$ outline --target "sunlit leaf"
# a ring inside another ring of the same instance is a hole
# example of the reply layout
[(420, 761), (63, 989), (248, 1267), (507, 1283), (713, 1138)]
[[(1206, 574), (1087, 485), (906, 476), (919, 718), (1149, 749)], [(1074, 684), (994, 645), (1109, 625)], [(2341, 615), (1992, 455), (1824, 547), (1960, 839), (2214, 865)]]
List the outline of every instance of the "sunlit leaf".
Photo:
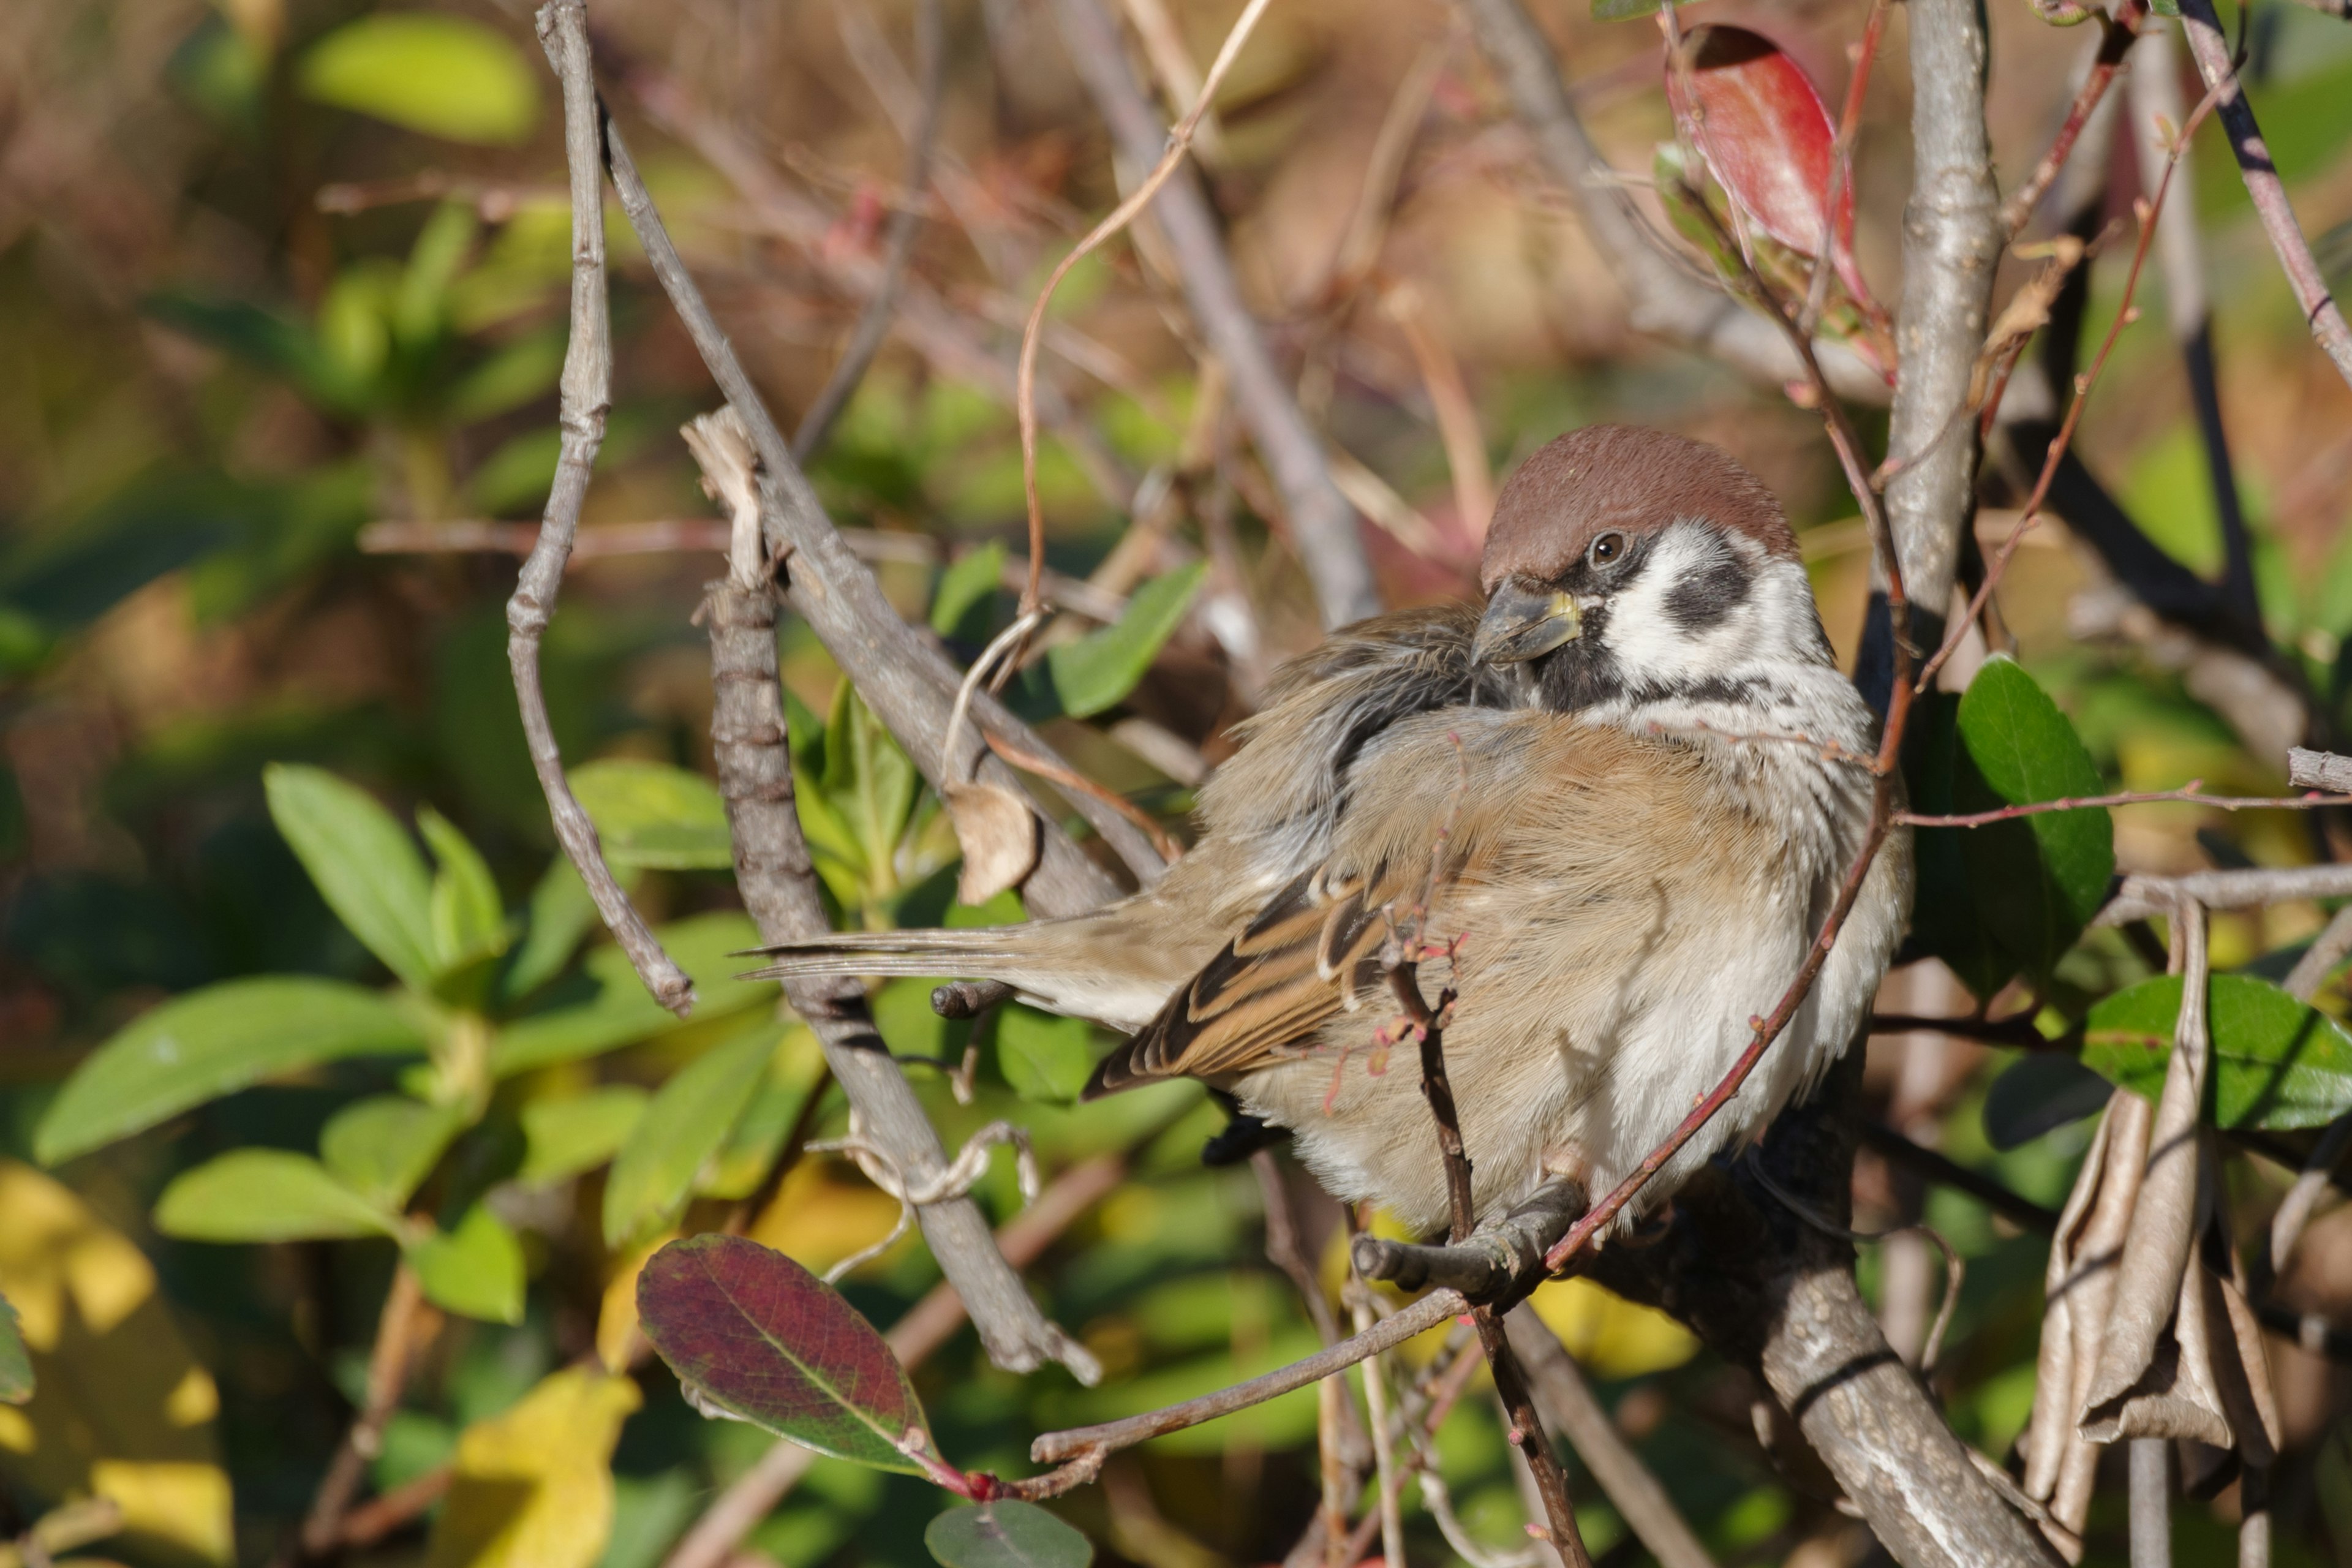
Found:
[(539, 81), (519, 51), (503, 35), (472, 20), (444, 13), (382, 13), (359, 18), (326, 35), (303, 57), (295, 76), (305, 95), (317, 101), (370, 115), (406, 128), (461, 142), (516, 145), (529, 137), (539, 115)]
[(0, 1297), (0, 1403), (22, 1405), (31, 1398), (35, 1391), (35, 1376), (16, 1310), (4, 1297)]
[(1009, 1085), (1025, 1099), (1056, 1104), (1075, 1103), (1096, 1066), (1091, 1027), (1085, 1020), (1048, 1014), (1015, 1003), (1000, 1009), (995, 1036), (1000, 1070)]
[(931, 1442), (926, 1418), (905, 1373), (880, 1335), (829, 1286), (783, 1255), (740, 1237), (709, 1233), (664, 1247), (646, 1265), (637, 1282), (641, 1327), (671, 1369), (716, 1408), (823, 1453), (887, 1469), (923, 1473), (908, 1454), (928, 1451)]
[(271, 816), (332, 911), (404, 983), (419, 991), (429, 991), (438, 970), (432, 911), (432, 882), (422, 857), (400, 823), (363, 790), (319, 768), (274, 763), (264, 773)]
[(635, 1085), (613, 1085), (567, 1099), (531, 1100), (520, 1112), (528, 1152), (517, 1178), (529, 1186), (549, 1185), (602, 1164), (617, 1152), (643, 1115), (649, 1094)]
[(983, 640), (989, 628), (974, 613), (988, 605), (1001, 584), (1006, 552), (1002, 541), (990, 541), (952, 562), (942, 574), (932, 603), (929, 618), (932, 628), (945, 637)]
[(1207, 562), (1197, 561), (1148, 582), (1134, 594), (1118, 622), (1048, 651), (1047, 664), (1054, 690), (1064, 714), (1080, 719), (1103, 710), (1123, 700), (1147, 674), (1162, 646), (1181, 622), (1206, 574)]
[[(2209, 1092), (2214, 1119), (2221, 1127), (2284, 1130), (2323, 1126), (2352, 1107), (2352, 1037), (2342, 1026), (2264, 980), (2225, 973), (2210, 977), (2207, 1015), (2211, 1048)], [(2168, 1068), (2184, 983), (2180, 976), (2157, 976), (2105, 999), (2085, 1018), (2083, 1062), (2108, 1079), (2152, 1100), (2159, 1097)]]
[(597, 922), (597, 911), (583, 882), (567, 857), (560, 853), (553, 858), (531, 893), (523, 939), (500, 979), (499, 994), (509, 1002), (525, 998), (563, 971), (581, 942)]
[(289, 976), (230, 981), (193, 992), (149, 1010), (99, 1047), (77, 1070), (49, 1106), (35, 1134), (36, 1157), (51, 1165), (154, 1125), (209, 1100), (268, 1079), (334, 1060), (359, 1056), (422, 1054), (427, 1042), (413, 1017), (375, 993), (340, 982)]
[(261, 1242), (397, 1235), (396, 1217), (339, 1180), (316, 1160), (279, 1149), (237, 1149), (180, 1174), (165, 1187), (152, 1215), (158, 1231), (184, 1239), (220, 1242)]
[(329, 1171), (368, 1201), (387, 1209), (398, 1210), (431, 1171), (450, 1141), (465, 1125), (466, 1116), (456, 1107), (428, 1104), (399, 1094), (363, 1098), (338, 1112), (320, 1131), (320, 1159)]
[(1987, 1095), (1981, 1116), (1987, 1139), (1996, 1150), (2015, 1149), (2055, 1129), (2097, 1112), (2109, 1102), (2113, 1086), (2092, 1068), (2063, 1052), (2030, 1052), (1995, 1079)]
[(635, 760), (610, 760), (586, 764), (569, 774), (575, 793), (595, 824), (608, 858), (614, 865), (667, 869), (730, 869), (731, 844), (724, 805), (715, 786), (700, 776), (672, 766)]
[(478, 1204), (468, 1209), (454, 1229), (437, 1233), (410, 1247), (408, 1256), (425, 1297), (447, 1310), (484, 1321), (512, 1324), (521, 1321), (525, 1283), (525, 1262), (514, 1234), (485, 1206)]
[(742, 1037), (714, 1047), (676, 1073), (656, 1092), (615, 1157), (605, 1184), (603, 1215), (605, 1241), (615, 1247), (667, 1223), (686, 1202), (698, 1174), (723, 1144), (775, 1055), (776, 1030), (764, 1021)]
[(925, 1545), (942, 1568), (1087, 1568), (1094, 1551), (1086, 1536), (1042, 1507), (1013, 1499), (1000, 1499), (982, 1504), (951, 1508), (934, 1518), (925, 1531)]
[(429, 912), (437, 968), (445, 972), (460, 964), (503, 952), (511, 936), (495, 880), (478, 851), (456, 826), (429, 806), (418, 811), (418, 825), (439, 866), (431, 889)]
[[(1770, 39), (1748, 28), (1717, 24), (1694, 26), (1684, 35), (1682, 64), (1668, 60), (1664, 86), (1680, 132), (1697, 146), (1714, 177), (1748, 225), (1801, 255), (1818, 256), (1822, 245), (1824, 205), (1834, 163), (1834, 124), (1816, 89), (1795, 60)], [(1850, 247), (1853, 218), (1853, 183), (1842, 183), (1834, 245)]]
[[(2107, 811), (2096, 809), (2046, 813), (1962, 832), (1972, 892), (1987, 927), (2031, 976), (2045, 977), (2104, 902), (2114, 869), (2113, 830)], [(1960, 701), (1956, 728), (1970, 766), (1956, 772), (1953, 799), (1962, 812), (2098, 793), (2099, 774), (2066, 717), (2021, 668), (2005, 656), (1997, 656), (1981, 666)]]
[(611, 1458), (623, 1420), (643, 1402), (635, 1384), (626, 1376), (575, 1366), (551, 1374), (513, 1407), (467, 1427), (457, 1445), (450, 1491), (436, 1521), (425, 1558), (425, 1568), (593, 1568), (603, 1554), (612, 1526), (614, 1499)]
[[(583, 976), (550, 993), (556, 1004), (506, 1026), (492, 1042), (489, 1064), (493, 1076), (503, 1078), (535, 1068), (592, 1056), (681, 1026), (679, 1020), (650, 998), (620, 949), (608, 945), (593, 950), (583, 963)], [(698, 998), (693, 1020), (698, 1026), (772, 999), (778, 991), (774, 982), (737, 980), (745, 964), (735, 954), (759, 942), (757, 929), (740, 914), (713, 913), (663, 925), (656, 932), (667, 952), (693, 979)], [(569, 1000), (575, 984), (588, 994), (580, 1001)]]
[(706, 1162), (693, 1187), (696, 1194), (734, 1201), (751, 1196), (766, 1178), (824, 1073), (824, 1058), (814, 1036), (803, 1025), (788, 1026), (751, 1097), (715, 1154)]

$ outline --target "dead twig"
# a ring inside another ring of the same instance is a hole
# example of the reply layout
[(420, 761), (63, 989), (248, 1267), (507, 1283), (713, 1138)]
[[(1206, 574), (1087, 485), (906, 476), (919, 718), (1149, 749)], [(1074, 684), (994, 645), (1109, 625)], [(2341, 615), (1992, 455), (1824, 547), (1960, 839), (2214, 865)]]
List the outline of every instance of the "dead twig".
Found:
[(2084, 80), (2078, 89), (2053, 143), (2032, 171), (2003, 204), (2000, 214), (2001, 228), (2012, 244), (2023, 231), (2039, 205), (2067, 163), (2084, 128), (2106, 93), (2141, 24), (2148, 15), (2146, 0), (2122, 0), (2112, 16), (2100, 16), (2102, 37)]
[(413, 1358), (440, 1323), (440, 1312), (424, 1300), (418, 1277), (404, 1260), (396, 1268), (381, 1312), (367, 1369), (363, 1402), (334, 1453), (298, 1535), (300, 1553), (306, 1559), (326, 1558), (346, 1541), (351, 1503), (382, 1445), (383, 1433), (396, 1408)]
[(544, 51), (562, 84), (572, 222), (570, 335), (560, 383), (561, 452), (541, 528), (507, 605), (509, 658), (530, 754), (559, 841), (587, 887), (601, 916), (647, 990), (663, 1005), (683, 1017), (694, 1005), (693, 983), (662, 947), (605, 864), (595, 827), (570, 788), (547, 709), (539, 667), (540, 647), (554, 607), (610, 408), (612, 364), (602, 201), (603, 129), (584, 31), (559, 25), (580, 10), (582, 0), (562, 0), (539, 13), (539, 32)]

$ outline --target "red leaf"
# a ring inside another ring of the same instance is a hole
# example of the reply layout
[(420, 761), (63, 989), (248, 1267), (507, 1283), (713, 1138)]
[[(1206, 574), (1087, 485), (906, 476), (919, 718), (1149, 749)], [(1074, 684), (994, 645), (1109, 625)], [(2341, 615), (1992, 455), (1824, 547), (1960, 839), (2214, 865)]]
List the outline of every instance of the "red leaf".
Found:
[[(1815, 87), (1793, 59), (1764, 35), (1733, 26), (1709, 25), (1694, 27), (1684, 37), (1683, 67), (1668, 57), (1664, 84), (1679, 131), (1699, 148), (1716, 179), (1748, 226), (1801, 255), (1818, 256), (1822, 237), (1822, 212), (1836, 146), (1833, 121)], [(1835, 238), (1836, 262), (1842, 276), (1850, 275), (1854, 194), (1850, 174), (1840, 182)]]
[(666, 1362), (705, 1404), (820, 1452), (884, 1468), (929, 1475), (938, 1468), (925, 1415), (902, 1368), (881, 1336), (837, 1292), (782, 1253), (740, 1237), (709, 1233), (664, 1247), (638, 1276), (637, 1297), (642, 1330)]

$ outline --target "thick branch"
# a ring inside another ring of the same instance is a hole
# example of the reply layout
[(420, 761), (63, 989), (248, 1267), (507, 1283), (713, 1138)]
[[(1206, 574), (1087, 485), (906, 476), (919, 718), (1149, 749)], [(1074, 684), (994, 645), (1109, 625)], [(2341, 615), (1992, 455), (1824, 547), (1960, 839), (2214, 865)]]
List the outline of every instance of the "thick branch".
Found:
[[(1754, 380), (1776, 386), (1804, 377), (1805, 369), (1775, 324), (1689, 275), (1678, 258), (1653, 243), (1624, 186), (1605, 165), (1576, 113), (1548, 39), (1517, 0), (1459, 0), (1483, 55), (1507, 90), (1516, 117), (1532, 138), (1545, 167), (1570, 195), (1583, 229), (1629, 300), (1629, 322), (1639, 331), (1678, 343), (1728, 365)], [(1822, 342), (1818, 350), (1826, 376), (1839, 395), (1864, 403), (1885, 403), (1888, 389), (1883, 377), (1841, 344)]]
[[(1336, 626), (1378, 613), (1381, 605), (1360, 537), (1355, 511), (1339, 490), (1321, 447), (1265, 344), (1262, 329), (1248, 311), (1207, 199), (1190, 169), (1178, 169), (1150, 207), (1172, 253), (1192, 316), (1230, 375), (1234, 404), (1287, 510), (1291, 540), (1313, 584), (1326, 626)], [(1121, 159), (1140, 172), (1159, 163), (1168, 132), (1131, 74), (1120, 36), (1097, 0), (1055, 0), (1066, 47), (1111, 132)]]
[[(1661, 1243), (1643, 1249), (1611, 1246), (1591, 1260), (1592, 1277), (1621, 1295), (1661, 1307), (1687, 1324), (1716, 1352), (1760, 1373), (1889, 1552), (1907, 1568), (2042, 1568), (2051, 1563), (2036, 1531), (2001, 1496), (1944, 1423), (1926, 1392), (1888, 1345), (1854, 1285), (1851, 1246), (1797, 1217), (1743, 1170), (1708, 1169), (1676, 1194), (1675, 1221)], [(1821, 1213), (1843, 1221), (1848, 1207), (1860, 1054), (1850, 1052), (1816, 1103), (1783, 1113), (1758, 1154), (1774, 1182)]]
[[(682, 261), (642, 183), (617, 127), (607, 123), (606, 150), (615, 191), (656, 273), (719, 386), (745, 425), (762, 466), (763, 526), (772, 555), (787, 557), (787, 602), (809, 625), (863, 698), (935, 787), (972, 777), (974, 760), (943, 756), (947, 718), (961, 675), (892, 611), (870, 573), (842, 541)], [(1044, 821), (1044, 850), (1024, 890), (1039, 911), (1050, 914), (1078, 913), (1116, 897), (1116, 887), (1052, 820)], [(1069, 803), (1141, 880), (1154, 880), (1165, 866), (1146, 838), (1108, 805), (1079, 795)], [(977, 725), (1035, 755), (1054, 757), (1050, 745), (984, 693), (971, 704)], [(1010, 767), (980, 754), (977, 776), (1019, 793), (1022, 787)]]
[(1988, 47), (1977, 0), (1916, 0), (1908, 8), (1914, 100), (1914, 184), (1905, 212), (1905, 282), (1897, 321), (1900, 368), (1889, 428), (1888, 447), (1899, 468), (1886, 488), (1886, 506), (1907, 594), (1916, 611), (1940, 617), (1948, 603), (1964, 530), (1971, 515), (1978, 447), (1975, 421), (1954, 416), (1968, 402), (1972, 372), (1984, 342), (1991, 286), (2004, 240), (1982, 101)]
[(2219, 113), (2249, 194), (2314, 337), (2347, 381), (2352, 384), (2352, 327), (2348, 327), (2303, 233), (2243, 89), (2210, 0), (2181, 0), (2180, 17), (2200, 75), (2210, 90), (2220, 89)]
[(665, 1006), (684, 1016), (695, 1000), (691, 981), (663, 949), (605, 865), (594, 826), (570, 789), (547, 709), (539, 669), (540, 646), (553, 610), (609, 411), (612, 365), (603, 215), (599, 121), (582, 0), (559, 0), (538, 15), (541, 44), (562, 85), (572, 225), (570, 334), (560, 384), (561, 451), (541, 528), (507, 607), (509, 662), (529, 751), (560, 843), (579, 872), (607, 927), (649, 992)]

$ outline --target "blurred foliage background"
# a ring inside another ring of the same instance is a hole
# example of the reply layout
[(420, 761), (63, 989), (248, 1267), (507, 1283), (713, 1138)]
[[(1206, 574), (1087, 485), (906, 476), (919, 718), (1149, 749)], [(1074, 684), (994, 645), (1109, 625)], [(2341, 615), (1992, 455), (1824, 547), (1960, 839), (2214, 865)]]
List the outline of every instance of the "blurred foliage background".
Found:
[[(411, 1501), (353, 1554), (374, 1562), (650, 1568), (767, 1440), (703, 1420), (634, 1339), (630, 1282), (663, 1237), (730, 1226), (822, 1268), (885, 1237), (897, 1206), (845, 1160), (793, 1156), (845, 1111), (772, 989), (729, 978), (751, 936), (728, 877), (723, 817), (703, 782), (710, 699), (703, 636), (688, 622), (715, 573), (702, 550), (597, 551), (575, 570), (545, 646), (556, 731), (639, 900), (696, 975), (704, 1005), (680, 1025), (646, 1000), (554, 854), (503, 647), (509, 538), (472, 525), (530, 521), (545, 500), (569, 258), (555, 96), (520, 5), (373, 9), (353, 0), (16, 0), (0, 30), (0, 1287), (19, 1314), (38, 1383), (29, 1404), (0, 1407), (0, 1535), (95, 1494), (119, 1504), (121, 1532), (79, 1550), (131, 1563), (280, 1562), (356, 1407), (396, 1260), (421, 1282), (416, 1360), (364, 1490)], [(1022, 535), (1012, 345), (1052, 261), (1117, 197), (1107, 138), (1062, 56), (1048, 13), (1023, 0), (950, 5), (941, 154), (930, 190), (894, 186), (913, 89), (900, 0), (598, 0), (599, 58), (614, 112), (739, 347), (789, 424), (838, 350), (893, 205), (917, 201), (919, 300), (817, 456), (811, 474), (887, 590), (968, 659), (1005, 622)], [(1392, 605), (1474, 593), (1480, 486), (1566, 426), (1604, 417), (1669, 426), (1718, 442), (1768, 478), (1798, 522), (1843, 657), (1859, 634), (1867, 543), (1810, 415), (1628, 330), (1621, 301), (1450, 16), (1432, 1), (1280, 0), (1217, 105), (1209, 180), (1254, 303), (1314, 419), (1346, 456), (1384, 595)], [(1146, 231), (1079, 268), (1055, 302), (1045, 489), (1052, 567), (1092, 580), (1113, 633), (1032, 673), (1023, 698), (1087, 772), (1178, 826), (1268, 669), (1318, 635), (1304, 578)], [(1312, 1330), (1289, 1283), (1262, 1255), (1263, 1198), (1249, 1170), (1198, 1163), (1220, 1114), (1189, 1086), (1069, 1105), (1094, 1058), (1086, 1027), (1014, 1007), (969, 1026), (934, 1018), (912, 981), (877, 998), (891, 1045), (951, 1067), (976, 1051), (971, 1103), (911, 1070), (950, 1144), (997, 1115), (1028, 1128), (1048, 1177), (1096, 1155), (1127, 1176), (1028, 1271), (1055, 1318), (1102, 1357), (1103, 1386), (990, 1367), (967, 1331), (917, 1373), (946, 1449), (1016, 1472), (1031, 1432), (1146, 1408), (1268, 1367), (1307, 1348)], [(2191, 161), (2213, 282), (2220, 389), (2252, 525), (2263, 620), (2340, 732), (2352, 633), (2352, 398), (2313, 352), (2215, 133)], [(1580, 1283), (1538, 1302), (1600, 1382), (1619, 1423), (1727, 1563), (1858, 1561), (1858, 1528), (1759, 1447), (1744, 1377), (1678, 1330)], [(2161, 645), (2078, 635), (2069, 610), (2100, 585), (2061, 530), (2035, 537), (2000, 597), (2023, 665), (2060, 700), (2106, 782), (2277, 790), (2282, 759), (2253, 750)], [(783, 632), (803, 813), (845, 923), (1008, 920), (951, 906), (957, 853), (937, 803), (796, 626)], [(1310, 1394), (1176, 1436), (1058, 1506), (1113, 1561), (1182, 1568), (1277, 1559), (1313, 1508), (1315, 1401)], [(1858, 1225), (1927, 1215), (1970, 1263), (1938, 1380), (1952, 1421), (2001, 1454), (2032, 1397), (2042, 1241), (1948, 1191), (1925, 1192), (1865, 1154)], [(673, 431), (716, 400), (625, 226), (614, 222), (616, 397), (586, 537), (646, 542), (647, 525), (715, 516)], [(2221, 543), (2181, 366), (2156, 308), (2126, 332), (2079, 443), (2144, 528), (2178, 561), (2217, 572)], [(2062, 1201), (2089, 1132), (2078, 1120), (1996, 1148), (1983, 1110), (2012, 1053), (1927, 1035), (1875, 1042), (1869, 1077), (1887, 1121), (2040, 1203)], [(2252, 91), (2279, 163), (2315, 234), (2352, 219), (2352, 26), (2278, 4), (2251, 18)], [(921, 1483), (824, 1460), (748, 1540), (738, 1561), (814, 1567), (922, 1562), (921, 1531), (944, 1500)], [(2352, 1382), (2284, 1339), (2272, 1344), (2290, 1457), (2279, 1473), (2283, 1562), (2352, 1560)], [(1647, 26), (1538, 5), (1582, 110), (1619, 167), (1645, 170), (1671, 129)], [(2082, 42), (1999, 0), (1989, 113), (2006, 184), (2046, 142)], [(2296, 862), (2326, 847), (2288, 815), (2160, 807), (2122, 814), (2126, 869)], [(1898, 294), (1900, 207), (1910, 167), (1899, 11), (1868, 107), (1858, 175), (1864, 270)], [(1486, 1396), (1465, 1400), (1441, 1436), (1444, 1469), (1470, 1530), (1499, 1549), (1517, 1534), (1502, 1425)], [(1769, 27), (1832, 100), (1864, 7), (1849, 0), (1693, 8)], [(1139, 69), (1206, 58), (1238, 7), (1225, 0), (1134, 0)], [(2352, 1210), (2319, 1221), (2279, 1294), (2298, 1310), (2352, 1320)], [(2325, 912), (2299, 905), (2216, 920), (2216, 963), (2276, 976)], [(937, 1280), (919, 1243), (901, 1242), (848, 1276), (850, 1299), (886, 1327)], [(1916, 1330), (1933, 1300), (1917, 1243), (1864, 1248), (1865, 1286)], [(2042, 998), (2061, 1012), (2142, 972), (2113, 933), (2087, 942)], [(527, 1486), (530, 1528), (467, 1529), (469, 1479)], [(1965, 1005), (1948, 975), (1917, 965), (1890, 981), (1892, 1011)], [(1302, 1178), (1290, 1184), (1335, 1289), (1338, 1212)], [(2229, 1500), (2188, 1508), (2181, 1551), (2217, 1561)], [(1642, 1561), (1604, 1503), (1585, 1522), (1603, 1561)], [(1139, 485), (1172, 498), (1138, 543), (1127, 500)], [(1412, 1542), (1429, 1562), (1452, 1552), (1408, 1492)], [(2123, 256), (2098, 262), (2091, 320), (2112, 314)], [(1019, 1206), (1010, 1159), (980, 1190), (1008, 1218)], [(2120, 1561), (2120, 1522), (2095, 1514), (2094, 1561)], [(1981, 535), (2014, 521), (1991, 479)], [(2242, 1173), (2258, 1213), (2285, 1176)]]

